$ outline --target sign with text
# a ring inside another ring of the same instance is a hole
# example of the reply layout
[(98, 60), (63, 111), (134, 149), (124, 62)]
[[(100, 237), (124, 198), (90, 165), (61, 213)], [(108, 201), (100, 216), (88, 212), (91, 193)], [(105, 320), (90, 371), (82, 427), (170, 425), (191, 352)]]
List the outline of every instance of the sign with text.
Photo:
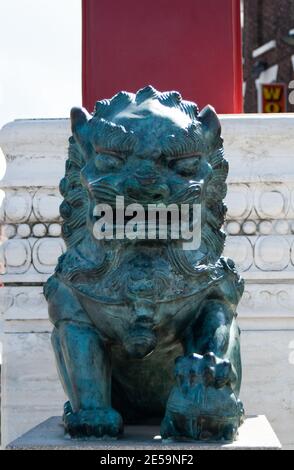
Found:
[(262, 107), (261, 112), (264, 113), (282, 113), (287, 111), (287, 91), (286, 84), (282, 83), (273, 83), (269, 84), (261, 84), (262, 103)]

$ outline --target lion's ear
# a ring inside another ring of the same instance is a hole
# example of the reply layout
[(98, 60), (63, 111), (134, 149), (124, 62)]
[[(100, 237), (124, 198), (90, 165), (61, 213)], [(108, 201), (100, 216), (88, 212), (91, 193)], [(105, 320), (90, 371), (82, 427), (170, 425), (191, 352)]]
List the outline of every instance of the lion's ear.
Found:
[(91, 147), (89, 143), (88, 137), (88, 133), (87, 124), (91, 116), (86, 110), (82, 108), (75, 107), (71, 109), (70, 117), (71, 121), (71, 127), (72, 133), (76, 141), (80, 146), (83, 152), (87, 157), (89, 152), (91, 153)]
[(88, 121), (90, 117), (86, 110), (82, 108), (75, 107), (73, 108), (72, 108), (70, 113), (71, 125), (72, 133), (74, 134), (78, 132)]
[(221, 129), (221, 125), (218, 117), (215, 110), (212, 106), (209, 105), (202, 109), (197, 118), (201, 123), (203, 128), (203, 132), (205, 137), (212, 145), (220, 142)]

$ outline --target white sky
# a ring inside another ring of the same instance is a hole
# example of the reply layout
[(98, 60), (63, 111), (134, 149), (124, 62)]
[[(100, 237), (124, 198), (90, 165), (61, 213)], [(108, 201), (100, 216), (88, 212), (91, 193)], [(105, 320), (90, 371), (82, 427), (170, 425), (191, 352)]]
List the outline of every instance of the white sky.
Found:
[(15, 119), (24, 118), (68, 117), (71, 106), (81, 105), (81, 0), (0, 0), (0, 128), (6, 123)]
[[(69, 117), (70, 107), (81, 104), (81, 0), (0, 0), (0, 128), (6, 123), (15, 119), (26, 118)], [(4, 158), (0, 150), (0, 180), (5, 170)], [(1, 362), (1, 342), (0, 344), (0, 364)], [(0, 193), (0, 204), (3, 195)]]

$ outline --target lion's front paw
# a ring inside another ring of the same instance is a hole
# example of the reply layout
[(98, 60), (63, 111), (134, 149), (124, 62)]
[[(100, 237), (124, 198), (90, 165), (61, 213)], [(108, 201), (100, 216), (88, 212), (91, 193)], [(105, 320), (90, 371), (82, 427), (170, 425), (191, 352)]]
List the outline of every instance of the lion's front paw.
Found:
[(211, 353), (202, 356), (195, 354), (185, 357), (181, 357), (176, 360), (175, 374), (176, 384), (172, 390), (168, 400), (165, 416), (161, 426), (161, 434), (163, 438), (175, 438), (184, 437), (199, 440), (233, 440), (241, 421), (241, 406), (231, 387), (232, 370), (231, 363), (227, 360), (220, 359)]
[(100, 408), (89, 410), (81, 410), (75, 413), (72, 410), (70, 403), (68, 401), (64, 407), (63, 424), (64, 422), (65, 431), (73, 438), (92, 437), (101, 438), (105, 436), (112, 437), (117, 437), (123, 433), (123, 422), (121, 416), (116, 411), (111, 408)]

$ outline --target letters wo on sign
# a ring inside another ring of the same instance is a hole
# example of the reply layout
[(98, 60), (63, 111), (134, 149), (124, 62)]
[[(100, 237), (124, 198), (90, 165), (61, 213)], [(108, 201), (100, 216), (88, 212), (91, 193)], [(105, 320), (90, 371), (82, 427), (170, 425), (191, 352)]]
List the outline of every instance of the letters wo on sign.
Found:
[(285, 83), (272, 83), (270, 84), (262, 84), (261, 87), (261, 113), (282, 113), (287, 111), (287, 89)]

